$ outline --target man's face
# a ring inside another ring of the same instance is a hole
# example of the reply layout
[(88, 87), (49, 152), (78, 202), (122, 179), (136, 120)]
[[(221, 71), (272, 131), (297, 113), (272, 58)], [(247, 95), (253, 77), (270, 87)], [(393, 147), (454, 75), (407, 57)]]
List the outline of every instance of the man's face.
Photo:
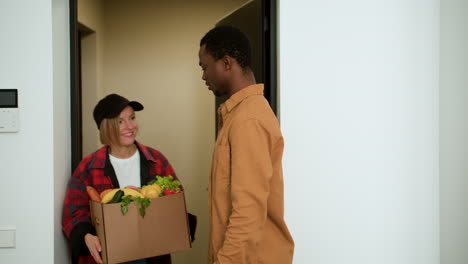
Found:
[(199, 55), (199, 64), (203, 71), (202, 78), (205, 82), (209, 89), (213, 92), (215, 96), (221, 96), (227, 94), (226, 75), (226, 70), (222, 59), (216, 60), (211, 54), (206, 51), (206, 45), (200, 46)]

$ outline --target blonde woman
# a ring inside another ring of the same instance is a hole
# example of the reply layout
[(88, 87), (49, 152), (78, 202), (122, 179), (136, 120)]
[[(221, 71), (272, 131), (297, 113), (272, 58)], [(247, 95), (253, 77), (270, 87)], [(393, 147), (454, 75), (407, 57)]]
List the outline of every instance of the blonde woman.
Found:
[[(102, 247), (90, 220), (89, 198), (85, 186), (93, 186), (99, 193), (106, 189), (123, 187), (131, 185), (139, 187), (155, 179), (155, 175), (164, 176), (172, 175), (176, 179), (175, 170), (161, 152), (137, 142), (138, 124), (135, 112), (143, 110), (143, 105), (135, 101), (130, 101), (118, 94), (110, 94), (98, 102), (94, 109), (93, 116), (100, 133), (100, 140), (104, 146), (83, 159), (75, 170), (69, 182), (64, 204), (62, 225), (64, 233), (71, 243), (73, 263), (103, 263), (100, 254)], [(158, 257), (130, 262), (128, 263), (165, 264), (171, 264), (171, 255), (164, 255)]]

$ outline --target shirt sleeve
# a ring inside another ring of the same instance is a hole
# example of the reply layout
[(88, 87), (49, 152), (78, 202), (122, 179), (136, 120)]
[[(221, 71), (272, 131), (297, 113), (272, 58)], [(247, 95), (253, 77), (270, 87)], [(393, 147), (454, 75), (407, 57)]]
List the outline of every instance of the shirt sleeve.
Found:
[(255, 242), (260, 240), (262, 228), (266, 222), (267, 212), (267, 202), (270, 190), (269, 184), (273, 171), (271, 157), (271, 136), (267, 126), (259, 120), (247, 120), (237, 125), (233, 125), (229, 137), (229, 141), (231, 149), (231, 188), (232, 210), (225, 235), (225, 239), (222, 248), (218, 251), (216, 263), (242, 263), (243, 255), (242, 251), (245, 247), (246, 241), (251, 241)]
[(74, 172), (68, 184), (63, 210), (63, 215), (62, 222), (63, 230), (67, 238), (71, 239), (70, 238), (71, 233), (77, 224), (84, 222), (90, 223), (90, 215), (89, 200), (84, 179), (88, 177), (86, 177), (87, 172), (86, 172), (84, 164), (80, 164), (78, 168)]

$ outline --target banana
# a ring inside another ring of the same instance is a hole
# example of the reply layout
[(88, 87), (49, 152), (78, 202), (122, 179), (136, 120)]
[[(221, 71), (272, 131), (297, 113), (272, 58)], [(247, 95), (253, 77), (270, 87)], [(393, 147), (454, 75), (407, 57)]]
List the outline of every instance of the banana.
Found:
[(114, 188), (116, 189), (113, 189), (105, 194), (101, 200), (102, 201), (100, 202), (105, 204), (110, 202), (114, 196), (117, 191), (121, 189), (118, 188)]
[(139, 197), (142, 198), (143, 198), (143, 195), (139, 192), (135, 190), (127, 188), (123, 188), (124, 194), (125, 196), (130, 195), (134, 197), (135, 198)]
[(140, 197), (140, 198), (144, 198), (142, 194), (139, 192), (135, 190), (127, 188), (115, 188), (106, 193), (101, 200), (102, 201), (100, 202), (105, 204), (110, 202), (118, 190), (122, 190), (124, 192), (124, 196), (130, 195), (131, 196), (135, 198)]

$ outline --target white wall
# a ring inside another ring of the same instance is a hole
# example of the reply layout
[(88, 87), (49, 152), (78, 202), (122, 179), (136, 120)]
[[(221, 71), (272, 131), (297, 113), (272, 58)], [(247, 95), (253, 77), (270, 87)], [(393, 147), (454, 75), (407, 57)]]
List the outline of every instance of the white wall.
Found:
[(52, 0), (52, 35), (53, 41), (52, 45), (53, 49), (53, 141), (53, 171), (54, 183), (53, 187), (54, 199), (54, 242), (53, 247), (54, 259), (53, 263), (60, 264), (70, 263), (70, 257), (66, 240), (62, 230), (62, 212), (66, 186), (70, 177), (71, 169), (71, 147), (70, 98), (70, 58), (69, 17), (69, 1), (65, 0)]
[(441, 249), (441, 264), (463, 264), (468, 263), (468, 215), (467, 207), (468, 201), (467, 191), (468, 187), (468, 157), (467, 153), (468, 147), (468, 122), (467, 118), (468, 110), (468, 74), (466, 64), (468, 60), (468, 2), (459, 0), (443, 0), (441, 4), (441, 18), (440, 69), (440, 193)]
[[(66, 23), (67, 10), (66, 1), (34, 0), (2, 0), (0, 4), (0, 31), (2, 35), (0, 46), (0, 88), (17, 88), (19, 93), (20, 129), (18, 133), (0, 133), (0, 185), (3, 189), (0, 193), (0, 219), (0, 226), (16, 226), (16, 248), (0, 248), (0, 263), (54, 263), (54, 238), (60, 243), (60, 230), (56, 225), (60, 212), (56, 211), (62, 197), (54, 195), (54, 185), (61, 185), (63, 174), (68, 172), (68, 132), (69, 123), (67, 113), (69, 106), (67, 101), (68, 77), (66, 58), (64, 54), (68, 46), (66, 24), (53, 26), (53, 22)], [(59, 244), (56, 250), (64, 250)]]
[(284, 158), (286, 207), (286, 218), (296, 243), (294, 264), (318, 263), (323, 264), (439, 264), (438, 172), (438, 74), (439, 4), (437, 0), (367, 0), (347, 1), (289, 0), (279, 1), (280, 117), (286, 145)]

